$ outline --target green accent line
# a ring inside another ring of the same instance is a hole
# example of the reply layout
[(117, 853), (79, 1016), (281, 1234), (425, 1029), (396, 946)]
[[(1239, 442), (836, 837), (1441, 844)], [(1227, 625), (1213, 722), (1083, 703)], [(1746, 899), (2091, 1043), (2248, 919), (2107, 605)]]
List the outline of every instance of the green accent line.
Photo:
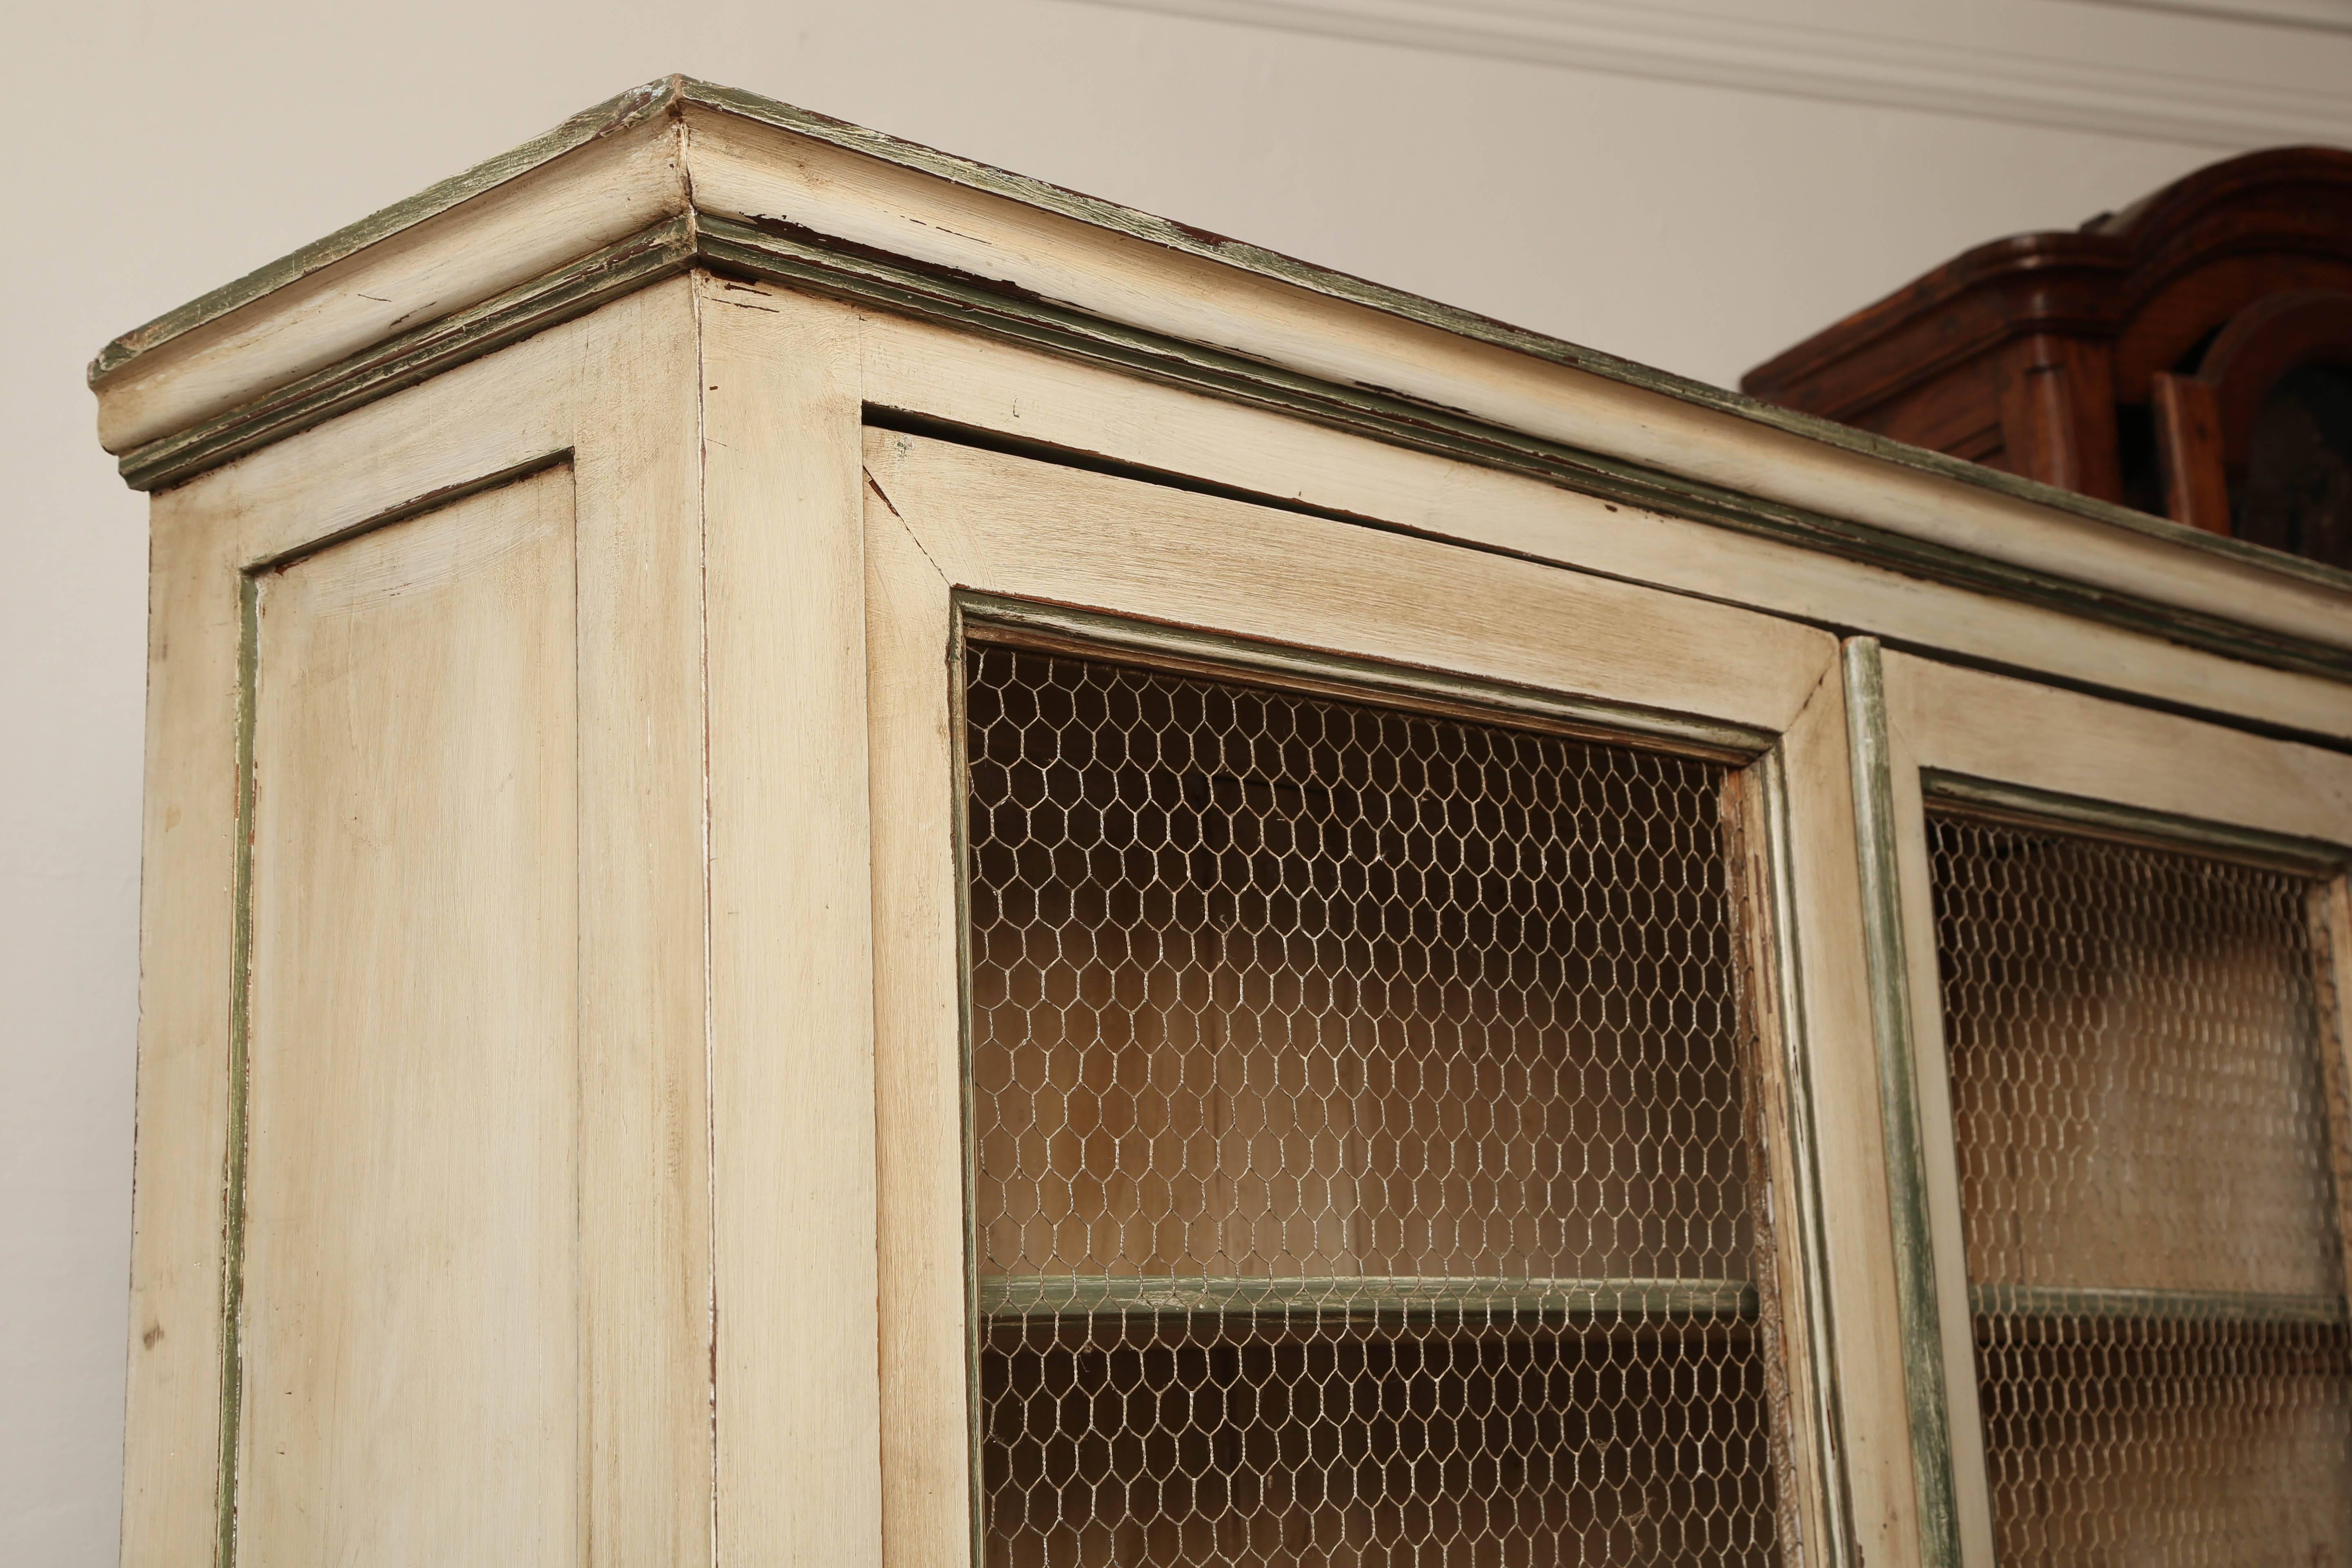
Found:
[(685, 79), (672, 77), (631, 89), (572, 117), (550, 132), (303, 247), (114, 339), (100, 351), (87, 370), (92, 384), (160, 345), (440, 214), (581, 146), (627, 129), (664, 111), (676, 97)]
[(690, 106), (731, 114), (1037, 209), (1425, 326), (1965, 486), (2079, 516), (2279, 575), (2295, 577), (2339, 591), (2352, 590), (2352, 573), (2246, 543), (1768, 403), (1293, 258), (1287, 256), (906, 142), (751, 93), (674, 75), (631, 89), (568, 120), (554, 131), (320, 240), (121, 337), (102, 350), (89, 369), (94, 382), (159, 345), (591, 142)]
[(1959, 1540), (1939, 1310), (1927, 1187), (1924, 1136), (1917, 1092), (1915, 1037), (1903, 919), (1882, 658), (1876, 639), (1857, 637), (1845, 642), (1843, 658), (1866, 963), (1877, 1058), (1906, 1385), (1921, 1531), (1921, 1563), (1927, 1568), (1958, 1568)]
[(2348, 1321), (2347, 1301), (2341, 1295), (2203, 1291), (2134, 1288), (2059, 1287), (1994, 1283), (1970, 1286), (1970, 1310), (1977, 1315), (2111, 1320), (2137, 1320), (2169, 1323), (2260, 1323), (2342, 1325)]
[(696, 264), (992, 335), (1008, 342), (1418, 450), (1531, 478), (1569, 489), (2016, 601), (2277, 668), (2352, 681), (2352, 650), (2129, 595), (1560, 445), (1379, 390), (1339, 384), (1130, 327), (974, 279), (874, 256), (859, 248), (689, 212), (443, 321), (426, 325), (121, 458), (127, 480), (145, 489), (180, 482), (235, 457), (591, 309), (624, 292)]
[(1754, 1285), (1739, 1280), (1536, 1279), (1499, 1277), (1192, 1277), (1042, 1275), (982, 1275), (978, 1282), (978, 1310), (983, 1317), (1086, 1317), (1113, 1313), (1182, 1314), (1213, 1312), (1255, 1316), (1379, 1317), (1407, 1315), (1564, 1316), (1581, 1321), (1681, 1319), (1755, 1321), (1759, 1307)]
[(1823, 1562), (1843, 1568), (1856, 1562), (1841, 1382), (1838, 1375), (1835, 1295), (1830, 1279), (1825, 1203), (1820, 1161), (1815, 1082), (1803, 988), (1801, 923), (1796, 915), (1795, 861), (1785, 753), (1778, 745), (1757, 763), (1763, 809), (1775, 977), (1783, 1056), (1783, 1118), (1790, 1145), (1795, 1190), (1791, 1198), (1808, 1318), (1811, 1385), (1806, 1391), (1816, 1451), (1824, 1523)]
[(2030, 829), (2139, 840), (2161, 848), (2233, 858), (2312, 877), (2339, 874), (2352, 859), (2352, 847), (2043, 790), (1935, 769), (1921, 770), (1922, 791), (1937, 807), (1958, 807), (1967, 815), (2008, 822)]
[(243, 1381), (241, 1355), (248, 1063), (253, 939), (252, 891), (257, 792), (255, 757), (258, 663), (259, 583), (250, 574), (239, 578), (240, 622), (236, 745), (236, 838), (232, 890), (232, 941), (228, 1027), (228, 1070), (222, 1234), (221, 1341), (215, 1560), (219, 1568), (232, 1568), (236, 1546), (237, 1472)]
[(163, 488), (575, 317), (643, 286), (686, 270), (696, 256), (691, 217), (680, 216), (476, 305), (411, 331), (168, 437), (142, 445), (121, 456), (117, 468), (125, 482), (138, 490)]

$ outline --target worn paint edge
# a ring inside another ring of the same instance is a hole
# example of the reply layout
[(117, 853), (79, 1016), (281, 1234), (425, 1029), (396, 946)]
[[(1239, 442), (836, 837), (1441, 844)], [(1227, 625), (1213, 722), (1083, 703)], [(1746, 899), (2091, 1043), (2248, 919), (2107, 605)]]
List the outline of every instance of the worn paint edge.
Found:
[(121, 471), (138, 489), (163, 488), (511, 342), (695, 264), (944, 323), (1358, 435), (1507, 472), (1650, 510), (1758, 535), (1973, 592), (2030, 604), (2270, 668), (2352, 682), (2352, 647), (2337, 647), (1998, 561), (1549, 442), (1401, 397), (1329, 383), (979, 285), (688, 212), (540, 279), (122, 456)]
[(2194, 851), (2310, 876), (2331, 877), (2352, 866), (2352, 845), (2274, 833), (2237, 825), (2060, 793), (1941, 769), (1922, 768), (1921, 785), (1930, 805), (2026, 828), (2133, 840), (2164, 849)]
[(163, 343), (591, 142), (689, 104), (736, 116), (1018, 204), (1342, 301), (1894, 465), (2072, 514), (2338, 590), (2352, 590), (2352, 573), (2271, 551), (1775, 405), (1303, 261), (1258, 247), (908, 142), (755, 94), (674, 75), (631, 89), (568, 120), (555, 130), (244, 277), (113, 341), (89, 366), (93, 384)]
[(1539, 728), (1587, 739), (1622, 742), (1628, 733), (1713, 761), (1737, 765), (1751, 761), (1773, 744), (1769, 732), (1734, 723), (1549, 691), (1398, 662), (1385, 662), (1212, 631), (965, 591), (958, 595), (966, 639), (1021, 645), (1117, 661), (1122, 655), (1197, 678), (1268, 685), (1337, 700), (1401, 706), (1474, 721)]
[(635, 289), (684, 271), (695, 259), (695, 224), (691, 212), (664, 221), (585, 258), (291, 383), (173, 435), (134, 447), (117, 465), (125, 483), (141, 490), (164, 488), (570, 320)]
[[(966, 1361), (965, 1376), (966, 1475), (969, 1566), (978, 1568), (985, 1563), (986, 1510), (982, 1365), (986, 1325), (980, 1288), (976, 1068), (972, 1044), (976, 1030), (971, 979), (974, 965), (971, 943), (971, 741), (966, 704), (970, 675), (967, 660), (968, 628), (961, 598), (950, 589), (944, 675), (947, 681), (953, 798), (950, 805), (953, 853), (957, 1007), (957, 1058)], [(879, 494), (868, 473), (867, 489)]]
[(242, 1360), (247, 1109), (254, 929), (252, 900), (257, 797), (256, 761), (259, 656), (260, 584), (255, 574), (239, 573), (239, 630), (235, 747), (236, 832), (231, 885), (231, 987), (229, 996), (226, 1130), (223, 1177), (220, 1345), (214, 1560), (218, 1568), (233, 1568), (236, 1546), (238, 1464), (244, 1379)]
[(1876, 639), (1858, 637), (1844, 643), (1842, 657), (1861, 886), (1864, 952), (1877, 1059), (1906, 1396), (1920, 1524), (1920, 1560), (1926, 1568), (1958, 1568), (1960, 1550), (1939, 1307), (1927, 1185), (1925, 1150), (1893, 798), (1892, 763), (1881, 652)]
[(686, 79), (673, 76), (635, 87), (572, 116), (547, 132), (293, 251), (113, 339), (100, 351), (88, 367), (87, 379), (92, 385), (164, 343), (541, 166), (577, 148), (626, 130), (666, 110), (680, 93)]
[(1835, 1300), (1829, 1278), (1828, 1227), (1818, 1132), (1818, 1096), (1802, 978), (1802, 931), (1797, 914), (1792, 819), (1784, 747), (1778, 743), (1753, 764), (1762, 819), (1771, 952), (1782, 1058), (1782, 1120), (1790, 1146), (1795, 1191), (1791, 1195), (1797, 1260), (1805, 1297), (1810, 1376), (1806, 1392), (1816, 1454), (1824, 1526), (1823, 1562), (1842, 1568), (1855, 1562), (1849, 1452), (1845, 1437), (1843, 1384), (1838, 1372)]
[[(1169, 338), (1037, 299), (1012, 295), (980, 282), (705, 215), (699, 223), (701, 258), (715, 268), (948, 324), (1377, 439), (1529, 477), (1641, 508), (1755, 533), (1904, 574), (2045, 606), (2243, 660), (2352, 680), (2352, 649), (2257, 628), (2199, 611), (2000, 561), (1537, 437), (1469, 416), (1381, 391), (1326, 381), (1229, 353)], [(2266, 568), (2300, 561), (2273, 552), (2256, 551)], [(2352, 591), (2352, 575), (2319, 567), (2336, 586)]]

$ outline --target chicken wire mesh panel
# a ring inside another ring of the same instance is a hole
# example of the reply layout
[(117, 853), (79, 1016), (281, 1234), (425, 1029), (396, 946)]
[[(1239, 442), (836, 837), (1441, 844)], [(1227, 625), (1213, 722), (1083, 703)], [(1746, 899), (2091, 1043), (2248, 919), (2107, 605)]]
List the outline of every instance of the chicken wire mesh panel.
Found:
[(1964, 1239), (1994, 1533), (2002, 1564), (2352, 1564), (2352, 1388), (2339, 1204), (2345, 1107), (2319, 1011), (2311, 880), (2288, 871), (1938, 810), (1928, 824)]
[(1742, 1075), (1748, 1054), (1721, 764), (1557, 734), (1029, 648), (976, 643), (966, 649), (972, 1248), (978, 1315), (981, 1533), (991, 1565), (1763, 1563), (1780, 1558), (1778, 1384)]

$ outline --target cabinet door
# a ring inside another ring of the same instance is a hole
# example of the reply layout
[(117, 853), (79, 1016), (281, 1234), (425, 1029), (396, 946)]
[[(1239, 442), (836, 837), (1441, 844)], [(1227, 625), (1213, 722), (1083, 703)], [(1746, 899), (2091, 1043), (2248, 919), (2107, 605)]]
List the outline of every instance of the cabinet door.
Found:
[(1887, 653), (1864, 641), (1847, 651), (1867, 881), (1874, 893), (1885, 1053), (1916, 1421), (1949, 1435), (1949, 1458), (1922, 1450), (1951, 1501), (1930, 1545), (1941, 1560), (1973, 1563), (2352, 1563), (2352, 1361), (2347, 1361), (2345, 1022), (2337, 979), (2348, 951), (2344, 870), (2352, 833), (2352, 758)]
[[(1873, 1563), (1907, 1560), (1909, 1459), (1870, 1283), (1887, 1275), (1874, 1108), (1822, 1087), (1839, 1051), (1868, 1062), (1835, 644), (1801, 626), (1388, 531), (879, 429), (866, 433), (886, 1542), (898, 1563), (1840, 1562), (1864, 1518)], [(1832, 1331), (1822, 1282), (1833, 1241), (1851, 1278)]]

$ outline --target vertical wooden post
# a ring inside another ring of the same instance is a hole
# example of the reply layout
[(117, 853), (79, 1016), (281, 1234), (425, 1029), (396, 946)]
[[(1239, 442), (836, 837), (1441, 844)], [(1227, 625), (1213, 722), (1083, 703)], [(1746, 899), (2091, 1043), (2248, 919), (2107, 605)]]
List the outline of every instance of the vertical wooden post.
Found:
[(2232, 532), (2218, 401), (2214, 386), (2198, 377), (2162, 373), (2153, 377), (2153, 410), (2168, 513), (2176, 521), (2216, 534), (2227, 535)]

